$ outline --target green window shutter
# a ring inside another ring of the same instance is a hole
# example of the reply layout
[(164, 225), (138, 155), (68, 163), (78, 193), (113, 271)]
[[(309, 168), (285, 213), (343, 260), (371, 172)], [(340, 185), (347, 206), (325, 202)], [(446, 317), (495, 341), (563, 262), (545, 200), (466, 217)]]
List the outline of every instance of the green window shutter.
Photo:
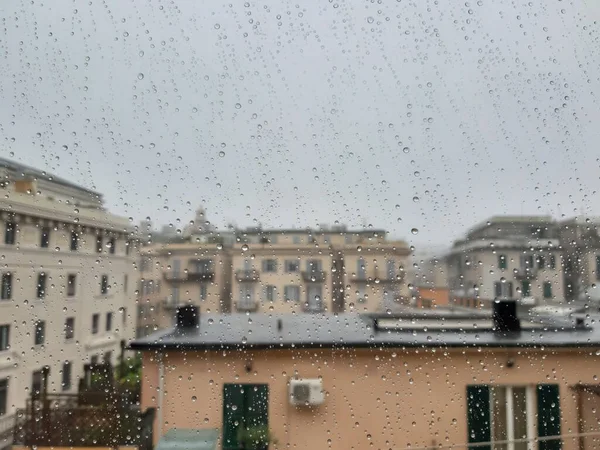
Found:
[(499, 255), (498, 258), (498, 263), (499, 269), (506, 269), (507, 267), (507, 260), (506, 255)]
[(245, 408), (245, 421), (247, 427), (253, 427), (263, 425), (268, 425), (268, 385), (246, 385), (245, 393), (246, 397)]
[(244, 418), (244, 400), (245, 392), (249, 387), (239, 384), (225, 384), (223, 388), (223, 450), (237, 450), (239, 447), (237, 438), (238, 428), (243, 424)]
[[(557, 436), (561, 434), (561, 416), (560, 411), (559, 388), (558, 384), (541, 384), (537, 386), (537, 402), (538, 422), (537, 426), (538, 432), (538, 437), (553, 436)], [(559, 450), (563, 447), (561, 439), (553, 439), (555, 440), (539, 441), (539, 450)]]
[[(468, 443), (474, 443), (489, 442), (491, 439), (490, 414), (490, 396), (489, 387), (485, 385), (471, 385), (467, 387), (467, 413), (468, 435)], [(478, 446), (476, 447), (468, 447), (472, 450), (491, 450), (491, 446)]]
[(544, 298), (551, 298), (552, 296), (552, 284), (549, 282), (544, 282), (543, 285), (543, 294)]
[(600, 256), (596, 256), (596, 276), (597, 280), (600, 280)]

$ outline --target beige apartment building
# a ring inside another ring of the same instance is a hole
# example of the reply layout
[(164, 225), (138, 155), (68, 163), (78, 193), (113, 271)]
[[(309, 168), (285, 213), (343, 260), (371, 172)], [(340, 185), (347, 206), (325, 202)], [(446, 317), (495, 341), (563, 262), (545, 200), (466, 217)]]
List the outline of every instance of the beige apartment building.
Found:
[(212, 313), (229, 312), (231, 308), (230, 296), (231, 284), (231, 252), (219, 244), (185, 242), (181, 243), (160, 244), (146, 247), (140, 250), (140, 272), (141, 279), (138, 284), (137, 336), (144, 336), (156, 330), (172, 326), (176, 307), (185, 304), (194, 304), (199, 306), (203, 313)]
[(499, 298), (517, 298), (522, 306), (531, 306), (559, 304), (565, 301), (564, 281), (562, 266), (562, 252), (557, 223), (551, 217), (541, 216), (500, 216), (492, 218), (470, 230), (462, 240), (456, 241), (446, 257), (451, 302), (460, 306), (489, 308), (493, 300)]
[(404, 278), (404, 268), (410, 251), (404, 241), (388, 241), (384, 230), (348, 230), (342, 227), (328, 229), (251, 229), (191, 235), (186, 242), (152, 245), (143, 249), (139, 284), (138, 337), (173, 324), (173, 312), (176, 306), (190, 303), (199, 306), (202, 312), (249, 313), (336, 313), (344, 311), (383, 311), (408, 302), (409, 294)]
[(134, 337), (135, 323), (136, 243), (131, 238), (128, 219), (109, 214), (103, 206), (102, 195), (41, 171), (0, 158), (0, 247), (2, 251), (2, 266), (0, 270), (0, 433), (14, 422), (14, 409), (23, 407), (30, 392), (41, 390), (43, 367), (49, 368), (48, 392), (75, 392), (84, 363), (108, 361), (115, 364), (124, 344)]
[(243, 438), (240, 429), (268, 430), (273, 439), (268, 449), (367, 449), (430, 450), (434, 449), (585, 450), (598, 448), (600, 441), (600, 388), (596, 356), (600, 351), (600, 330), (597, 319), (571, 316), (519, 319), (505, 301), (498, 304), (494, 316), (473, 309), (468, 315), (447, 311), (407, 311), (401, 316), (350, 314), (331, 315), (277, 314), (252, 316), (252, 321), (240, 314), (214, 315), (182, 310), (176, 327), (132, 342), (132, 348), (143, 351), (142, 408), (156, 407), (154, 441), (161, 449), (195, 445), (205, 436), (212, 436), (213, 442), (203, 448), (238, 450)]

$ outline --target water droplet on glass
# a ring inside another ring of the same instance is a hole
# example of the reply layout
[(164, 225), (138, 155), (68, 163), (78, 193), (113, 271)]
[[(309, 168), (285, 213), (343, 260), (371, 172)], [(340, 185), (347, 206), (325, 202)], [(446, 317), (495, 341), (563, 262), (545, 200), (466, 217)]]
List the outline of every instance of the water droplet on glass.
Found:
[(412, 228), (411, 231), (412, 234), (414, 235), (418, 234), (419, 230), (416, 228)]
[(144, 78), (144, 74), (142, 73), (138, 73), (138, 76), (137, 76), (139, 80), (145, 79)]

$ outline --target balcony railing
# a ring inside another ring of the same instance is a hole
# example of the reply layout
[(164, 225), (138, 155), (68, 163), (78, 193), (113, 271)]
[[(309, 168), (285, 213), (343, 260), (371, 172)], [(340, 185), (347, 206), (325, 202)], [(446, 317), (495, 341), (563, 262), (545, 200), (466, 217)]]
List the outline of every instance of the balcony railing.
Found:
[(374, 270), (369, 272), (359, 272), (351, 276), (350, 280), (359, 283), (403, 283), (405, 276), (404, 270), (396, 274), (392, 274), (385, 271)]
[(183, 281), (187, 279), (187, 273), (185, 272), (179, 271), (175, 272), (171, 270), (165, 270), (163, 274), (165, 280), (172, 281)]
[(326, 272), (321, 270), (310, 270), (308, 271), (303, 271), (302, 273), (302, 277), (305, 282), (324, 282), (326, 278)]
[(239, 301), (236, 302), (236, 310), (242, 312), (254, 312), (258, 310), (259, 308), (259, 304), (258, 300), (248, 299), (247, 300)]
[(236, 278), (238, 282), (254, 282), (259, 280), (259, 272), (255, 270), (240, 270), (236, 271)]
[(324, 312), (325, 308), (324, 307), (323, 302), (313, 303), (315, 302), (306, 302), (302, 303), (302, 308), (303, 312), (308, 313), (319, 313)]
[(0, 416), (0, 448), (4, 448), (9, 446), (12, 442), (14, 426), (15, 426), (15, 414)]
[(161, 301), (161, 304), (164, 310), (176, 310), (180, 305), (181, 307), (181, 302), (166, 298)]
[(537, 268), (535, 267), (523, 267), (515, 269), (514, 274), (516, 279), (521, 280), (534, 279), (537, 275)]
[(213, 267), (199, 267), (197, 268), (193, 268), (188, 271), (188, 280), (209, 281), (213, 281), (215, 274)]

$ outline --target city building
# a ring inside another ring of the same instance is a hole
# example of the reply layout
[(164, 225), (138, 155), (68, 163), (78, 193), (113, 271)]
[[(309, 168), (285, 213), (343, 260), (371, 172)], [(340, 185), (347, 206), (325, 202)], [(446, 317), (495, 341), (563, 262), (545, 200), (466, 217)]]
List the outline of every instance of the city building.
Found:
[(199, 313), (195, 306), (178, 309), (177, 327), (134, 341), (130, 347), (143, 353), (141, 408), (157, 408), (153, 442), (162, 448), (163, 435), (174, 440), (173, 430), (186, 430), (185, 436), (219, 436), (218, 448), (236, 450), (249, 436), (274, 443), (268, 448), (389, 449), (502, 448), (514, 450), (552, 449), (581, 450), (597, 448), (600, 435), (600, 386), (596, 358), (600, 351), (600, 327), (597, 320), (578, 316), (519, 318), (515, 301), (495, 302), (493, 313), (474, 309), (465, 314), (442, 308), (427, 311), (415, 309), (402, 315), (341, 314), (337, 315), (263, 314), (250, 317), (238, 314), (216, 315)]
[(384, 230), (350, 230), (340, 227), (329, 229), (255, 229), (235, 230), (235, 237), (222, 240), (223, 233), (217, 231), (198, 235), (203, 239), (189, 239), (184, 243), (173, 242), (146, 246), (141, 250), (140, 273), (138, 292), (138, 337), (173, 325), (175, 307), (190, 303), (199, 306), (202, 312), (221, 313), (338, 313), (344, 311), (383, 311), (408, 303), (409, 294), (404, 277), (404, 268), (410, 251), (404, 241), (388, 241)]
[(144, 336), (158, 329), (172, 327), (174, 314), (177, 307), (184, 304), (196, 304), (206, 313), (223, 313), (231, 311), (231, 251), (218, 244), (204, 244), (185, 242), (150, 245), (142, 248), (140, 254), (138, 291), (137, 318), (137, 336)]
[(450, 301), (458, 306), (490, 308), (493, 300), (499, 298), (518, 298), (521, 305), (532, 306), (564, 302), (565, 296), (561, 257), (562, 253), (558, 224), (549, 216), (498, 216), (476, 226), (467, 233), (464, 239), (456, 241), (446, 257), (450, 295)]
[(2, 251), (2, 266), (0, 270), (0, 433), (13, 424), (15, 408), (22, 408), (29, 394), (41, 390), (43, 368), (49, 370), (48, 387), (49, 391), (68, 393), (77, 388), (78, 377), (82, 374), (84, 363), (104, 361), (115, 363), (125, 342), (134, 337), (135, 325), (136, 242), (131, 237), (128, 219), (113, 215), (104, 208), (102, 195), (36, 169), (0, 158), (0, 247)]
[(562, 247), (564, 253), (563, 260), (565, 295), (567, 300), (591, 301), (597, 304), (600, 303), (600, 288), (596, 287), (600, 279), (600, 238), (598, 230), (600, 218), (593, 218), (575, 217), (559, 223), (559, 234)]

